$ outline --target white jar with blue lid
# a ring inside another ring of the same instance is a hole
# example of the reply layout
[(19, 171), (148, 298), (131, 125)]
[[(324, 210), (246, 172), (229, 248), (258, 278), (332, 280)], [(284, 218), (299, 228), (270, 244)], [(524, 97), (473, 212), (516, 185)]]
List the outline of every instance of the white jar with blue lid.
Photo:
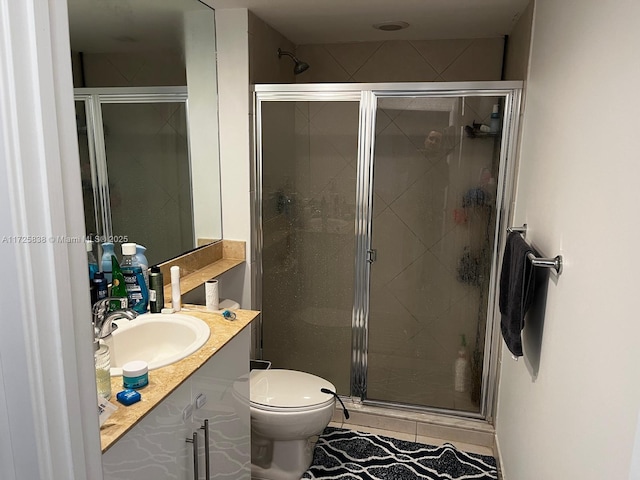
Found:
[(148, 366), (147, 362), (138, 360), (125, 363), (122, 368), (123, 376), (123, 387), (131, 389), (136, 389), (144, 387), (148, 384)]

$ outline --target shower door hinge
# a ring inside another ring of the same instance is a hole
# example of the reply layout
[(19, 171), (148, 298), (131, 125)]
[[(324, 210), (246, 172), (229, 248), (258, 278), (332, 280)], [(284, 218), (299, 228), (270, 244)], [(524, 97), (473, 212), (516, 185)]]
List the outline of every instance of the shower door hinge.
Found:
[(370, 263), (374, 263), (377, 259), (377, 250), (375, 249), (368, 249), (367, 252), (367, 262)]

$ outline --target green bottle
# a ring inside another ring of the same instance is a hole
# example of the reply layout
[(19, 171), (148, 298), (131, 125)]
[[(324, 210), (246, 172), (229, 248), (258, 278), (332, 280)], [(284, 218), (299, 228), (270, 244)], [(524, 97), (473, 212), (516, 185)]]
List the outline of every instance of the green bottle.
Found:
[(109, 311), (119, 310), (127, 307), (127, 293), (125, 280), (120, 266), (115, 256), (111, 256), (112, 264), (112, 283), (110, 296), (122, 298), (121, 302), (115, 301), (111, 301), (109, 305)]

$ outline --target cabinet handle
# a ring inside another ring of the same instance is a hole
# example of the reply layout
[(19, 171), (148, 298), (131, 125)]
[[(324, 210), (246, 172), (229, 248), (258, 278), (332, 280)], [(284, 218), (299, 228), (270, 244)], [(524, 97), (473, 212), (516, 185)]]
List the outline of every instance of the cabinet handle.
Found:
[(210, 480), (210, 463), (209, 440), (209, 420), (205, 419), (203, 424), (200, 428), (204, 430), (205, 450), (205, 479)]
[(186, 443), (193, 443), (193, 451), (194, 467), (193, 472), (194, 470), (194, 480), (198, 480), (199, 475), (198, 472), (198, 433), (194, 432), (191, 438), (186, 438)]

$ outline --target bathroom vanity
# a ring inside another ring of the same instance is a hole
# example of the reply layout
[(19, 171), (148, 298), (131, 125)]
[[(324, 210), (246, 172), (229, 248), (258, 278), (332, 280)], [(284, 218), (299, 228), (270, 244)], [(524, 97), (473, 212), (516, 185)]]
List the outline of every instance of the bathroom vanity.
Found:
[(122, 377), (112, 377), (112, 402), (118, 404), (118, 409), (101, 428), (101, 442), (103, 454), (103, 471), (105, 480), (127, 479), (146, 480), (162, 478), (189, 480), (205, 477), (208, 462), (211, 475), (217, 478), (250, 479), (250, 428), (248, 375), (249, 371), (250, 325), (260, 312), (244, 310), (236, 310), (237, 320), (230, 321), (217, 314), (206, 312), (203, 307), (188, 305), (181, 313), (199, 318), (210, 326), (211, 334), (206, 343), (193, 354), (171, 365), (149, 372), (149, 385), (141, 390), (142, 401), (126, 407), (115, 402), (115, 393), (122, 390)]

